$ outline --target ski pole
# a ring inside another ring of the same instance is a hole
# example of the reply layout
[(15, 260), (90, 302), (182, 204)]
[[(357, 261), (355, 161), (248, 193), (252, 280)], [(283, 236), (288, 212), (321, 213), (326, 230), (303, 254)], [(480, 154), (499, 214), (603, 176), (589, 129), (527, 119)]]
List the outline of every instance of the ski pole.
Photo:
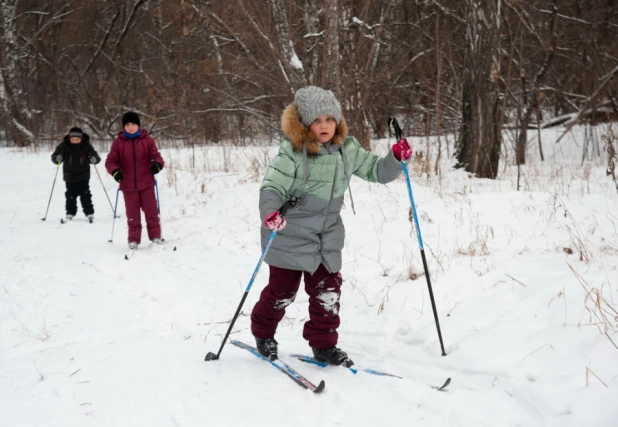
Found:
[[(409, 174), (406, 163), (401, 160), (401, 165), (406, 179), (409, 198), (413, 214), (421, 255), (423, 265), (431, 302), (438, 335), (442, 352), (442, 356), (446, 356), (437, 311), (428, 269), (421, 232), (416, 211)], [(395, 136), (398, 142), (403, 137), (403, 133), (395, 117), (391, 115), (389, 118), (389, 125), (392, 124), (395, 132)]]
[(156, 197), (157, 203), (158, 214), (160, 217), (160, 201), (158, 187), (158, 183), (156, 179), (155, 180)]
[(52, 197), (55, 184), (58, 172), (61, 162), (58, 162), (57, 164), (57, 168), (55, 174), (54, 180), (52, 186), (48, 203), (45, 215), (45, 216), (40, 220), (45, 221), (47, 216)]
[(115, 216), (115, 210), (112, 204), (100, 174), (96, 166), (97, 165), (93, 165), (96, 172), (98, 176), (105, 193), (111, 208), (114, 213), (114, 218)]
[(259, 260), (257, 264), (243, 296), (231, 322), (221, 345), (217, 354), (210, 352), (209, 351), (205, 358), (205, 361), (218, 360), (225, 344), (229, 336), (237, 318), (243, 305), (245, 301), (256, 276), (261, 266), (265, 256), (273, 240), (277, 233), (277, 231), (273, 230), (270, 235)]
[(117, 219), (116, 213), (117, 209), (118, 197), (120, 190), (118, 186), (117, 192), (114, 210), (114, 215), (112, 224), (112, 228), (110, 240), (107, 242), (112, 243), (113, 241), (114, 228), (115, 222), (116, 217)]

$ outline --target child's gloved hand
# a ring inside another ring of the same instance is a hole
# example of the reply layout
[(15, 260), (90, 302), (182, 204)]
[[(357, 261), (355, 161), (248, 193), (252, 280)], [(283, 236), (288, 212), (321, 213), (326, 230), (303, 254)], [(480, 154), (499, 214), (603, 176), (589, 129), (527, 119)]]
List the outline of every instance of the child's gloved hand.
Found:
[(395, 157), (398, 161), (406, 161), (411, 158), (413, 152), (412, 148), (409, 144), (405, 138), (401, 138), (397, 143), (393, 145), (392, 149)]
[(155, 161), (151, 164), (151, 165), (150, 169), (153, 174), (158, 174), (161, 170), (161, 164)]
[(97, 164), (98, 162), (96, 158), (97, 157), (91, 156), (89, 158), (90, 163), (93, 164)]
[(264, 224), (269, 230), (274, 231), (279, 231), (286, 227), (287, 222), (286, 219), (282, 217), (278, 211), (276, 211), (269, 214), (264, 220)]
[(123, 179), (124, 178), (123, 175), (122, 170), (118, 169), (117, 169), (112, 172), (112, 174), (113, 178), (118, 182), (120, 183)]
[(63, 156), (60, 154), (58, 154), (55, 158), (55, 162), (57, 163), (61, 163), (63, 159)]

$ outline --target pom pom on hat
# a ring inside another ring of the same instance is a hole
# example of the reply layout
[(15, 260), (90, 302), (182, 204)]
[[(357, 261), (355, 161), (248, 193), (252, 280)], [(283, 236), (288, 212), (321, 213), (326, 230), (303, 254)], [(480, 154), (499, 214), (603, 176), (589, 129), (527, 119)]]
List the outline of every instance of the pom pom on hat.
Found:
[(339, 102), (331, 91), (314, 86), (308, 86), (298, 90), (294, 96), (301, 122), (308, 127), (316, 119), (324, 114), (333, 116), (338, 125), (341, 119), (341, 107)]

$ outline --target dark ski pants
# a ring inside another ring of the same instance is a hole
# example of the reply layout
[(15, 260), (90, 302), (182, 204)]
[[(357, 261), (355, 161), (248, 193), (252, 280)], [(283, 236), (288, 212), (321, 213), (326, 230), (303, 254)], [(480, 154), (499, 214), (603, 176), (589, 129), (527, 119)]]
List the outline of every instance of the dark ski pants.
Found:
[(66, 214), (75, 216), (77, 212), (77, 198), (79, 197), (83, 211), (85, 215), (94, 215), (94, 209), (92, 201), (92, 196), (89, 187), (89, 181), (83, 181), (74, 183), (66, 182), (66, 190), (65, 194), (66, 198)]
[(161, 238), (161, 229), (154, 186), (146, 189), (137, 191), (123, 191), (123, 197), (124, 197), (128, 228), (128, 242), (132, 242), (141, 243), (142, 228), (141, 219), (141, 213), (140, 209), (144, 211), (147, 227), (148, 236), (150, 240), (157, 238)]
[(285, 314), (285, 308), (294, 301), (300, 285), (301, 277), (304, 276), (305, 290), (309, 297), (309, 320), (304, 325), (303, 336), (312, 348), (328, 348), (336, 345), (338, 341), (337, 329), (340, 325), (339, 310), (340, 306), (339, 301), (341, 291), (342, 277), (340, 273), (329, 273), (324, 266), (320, 265), (317, 271), (313, 274), (306, 272), (269, 266), (270, 270), (269, 283), (263, 290), (258, 301), (254, 307), (251, 316), (251, 331), (254, 336), (261, 339), (274, 338), (277, 326)]

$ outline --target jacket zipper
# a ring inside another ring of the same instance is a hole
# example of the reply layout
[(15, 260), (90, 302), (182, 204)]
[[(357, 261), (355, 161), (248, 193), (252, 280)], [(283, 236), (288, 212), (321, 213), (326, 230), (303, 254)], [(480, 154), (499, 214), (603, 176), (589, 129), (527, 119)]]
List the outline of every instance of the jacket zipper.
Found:
[(137, 165), (135, 147), (135, 139), (132, 139), (133, 154), (134, 166), (134, 185), (136, 191), (137, 189)]
[(324, 230), (325, 224), (328, 218), (328, 214), (330, 206), (332, 202), (335, 187), (337, 178), (336, 179), (337, 174), (336, 174), (338, 167), (338, 157), (335, 162), (335, 167), (333, 176), (333, 180), (330, 197), (326, 209), (324, 216), (324, 221), (322, 227), (322, 231), (319, 235), (320, 245), (320, 253), (322, 256), (322, 261), (329, 272), (334, 273), (334, 272), (324, 257), (322, 253), (323, 249), (323, 238), (322, 233)]

